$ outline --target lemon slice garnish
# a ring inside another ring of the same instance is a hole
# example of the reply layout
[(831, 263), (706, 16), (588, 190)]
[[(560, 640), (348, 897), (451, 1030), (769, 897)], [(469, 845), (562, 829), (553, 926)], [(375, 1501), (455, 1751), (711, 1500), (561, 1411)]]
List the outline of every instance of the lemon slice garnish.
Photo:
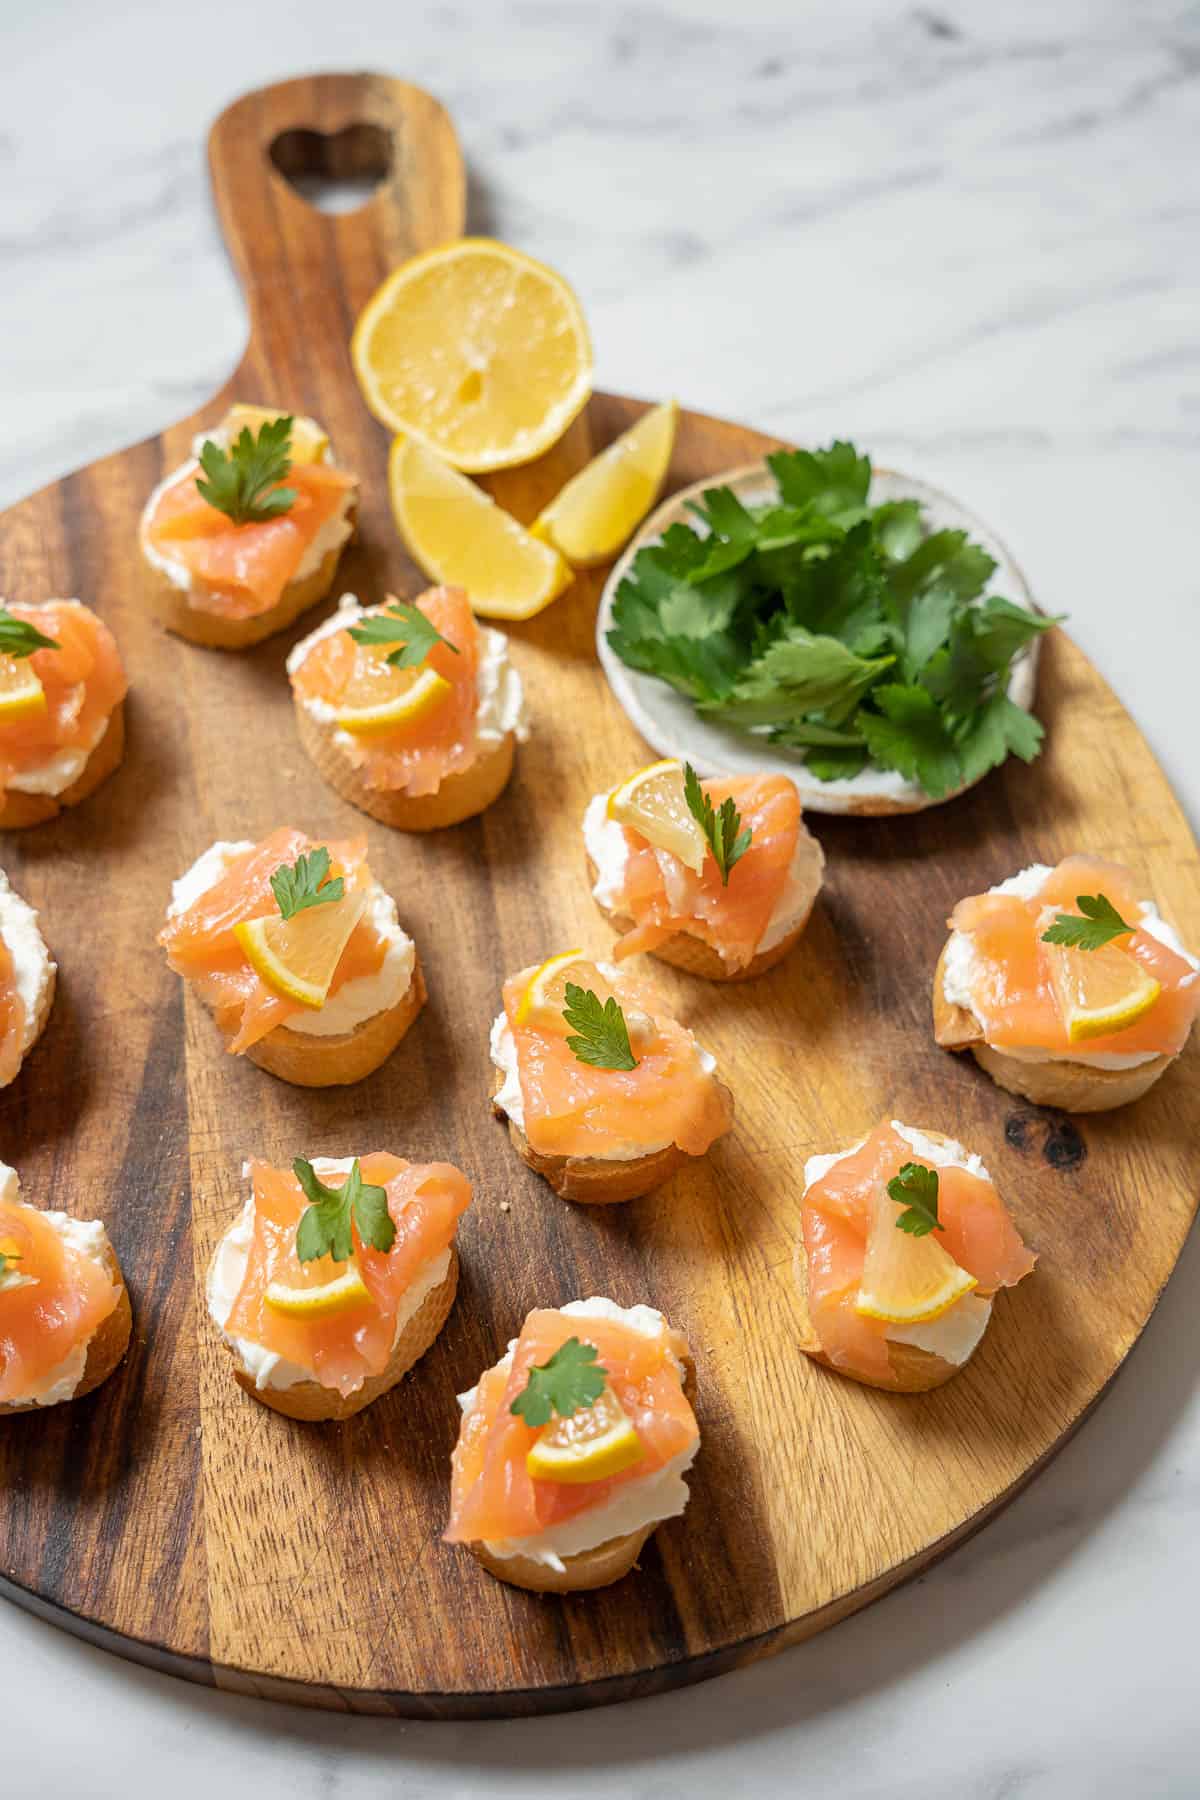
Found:
[(431, 581), (465, 588), (474, 611), (482, 616), (522, 620), (539, 613), (571, 583), (571, 571), (555, 549), (535, 538), (485, 492), (439, 456), (413, 440), (396, 439), (389, 460), (389, 483), (394, 516), (409, 552)]
[(1053, 991), (1069, 1042), (1073, 1044), (1123, 1031), (1140, 1021), (1155, 1005), (1161, 994), (1161, 984), (1146, 972), (1130, 952), (1113, 942), (1091, 951), (1043, 942), (1040, 947), (1045, 955)]
[(366, 906), (367, 894), (360, 889), (337, 901), (306, 907), (287, 920), (277, 916), (241, 922), (234, 926), (235, 937), (255, 972), (272, 990), (314, 1011), (323, 1007), (341, 956)]
[(377, 669), (358, 668), (343, 692), (335, 721), (340, 727), (358, 737), (388, 733), (416, 723), (438, 707), (452, 691), (452, 683), (431, 667), (418, 670), (391, 668), (383, 657), (371, 659)]
[(458, 468), (477, 473), (531, 461), (557, 442), (591, 393), (592, 353), (586, 323), (576, 295), (558, 274), (508, 246), (488, 239), (467, 238), (415, 257), (390, 275), (363, 309), (353, 335), (350, 354), (368, 407), (387, 427), (427, 446)]
[(581, 986), (589, 985), (595, 976), (594, 967), (581, 950), (576, 949), (550, 957), (532, 973), (516, 1009), (516, 1023), (523, 1025), (567, 1031), (562, 1012), (566, 1002), (566, 985), (570, 980)]
[(553, 545), (574, 567), (587, 568), (610, 560), (618, 553), (654, 503), (666, 477), (675, 438), (678, 407), (673, 399), (652, 409), (573, 477), (539, 516), (532, 529), (534, 535)]
[(683, 766), (678, 760), (664, 760), (641, 769), (610, 794), (607, 806), (608, 816), (638, 832), (652, 846), (669, 852), (696, 874), (702, 873), (706, 852), (706, 841), (701, 827), (688, 808), (685, 797)]
[(28, 658), (18, 658), (0, 654), (0, 722), (11, 722), (45, 712), (47, 703), (42, 682), (31, 666)]
[(311, 1319), (326, 1317), (359, 1305), (371, 1298), (357, 1265), (351, 1265), (345, 1272), (324, 1284), (299, 1289), (278, 1281), (269, 1282), (265, 1291), (265, 1298), (268, 1305), (278, 1312), (294, 1318)]
[(978, 1285), (976, 1279), (956, 1263), (939, 1242), (937, 1230), (919, 1237), (897, 1228), (900, 1209), (880, 1183), (870, 1226), (856, 1309), (861, 1316), (907, 1325), (930, 1321), (941, 1316)]
[[(291, 461), (295, 464), (315, 463), (324, 460), (329, 447), (329, 437), (310, 419), (294, 416), (291, 432)], [(287, 415), (286, 410), (236, 402), (221, 423), (220, 429), (232, 442), (245, 426), (256, 436), (263, 426)]]
[(526, 1456), (526, 1468), (530, 1478), (573, 1485), (601, 1481), (620, 1473), (642, 1460), (645, 1452), (635, 1430), (610, 1387), (606, 1386), (594, 1404), (545, 1427)]

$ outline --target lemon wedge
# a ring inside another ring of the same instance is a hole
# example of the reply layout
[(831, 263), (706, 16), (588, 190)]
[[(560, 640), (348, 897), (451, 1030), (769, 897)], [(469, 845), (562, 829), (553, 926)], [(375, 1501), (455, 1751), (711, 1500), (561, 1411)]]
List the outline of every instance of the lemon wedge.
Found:
[(362, 659), (344, 690), (336, 716), (337, 725), (356, 736), (378, 735), (400, 730), (419, 721), (442, 704), (452, 690), (452, 683), (434, 669), (397, 669), (387, 664), (385, 656)]
[(644, 767), (611, 792), (607, 805), (607, 816), (636, 831), (653, 847), (669, 852), (697, 875), (703, 870), (707, 847), (703, 831), (689, 809), (685, 798), (683, 765), (677, 760), (664, 760)]
[(666, 478), (676, 433), (678, 406), (673, 399), (650, 410), (572, 478), (542, 512), (532, 528), (533, 535), (554, 546), (574, 567), (586, 568), (607, 562), (616, 556), (653, 505)]
[(526, 1471), (532, 1479), (575, 1485), (600, 1481), (621, 1473), (643, 1459), (644, 1451), (637, 1434), (611, 1388), (606, 1386), (594, 1404), (545, 1426), (526, 1456)]
[(46, 709), (46, 700), (43, 685), (27, 658), (17, 658), (0, 654), (0, 722), (11, 722), (43, 713)]
[(293, 1318), (316, 1319), (339, 1313), (371, 1299), (370, 1293), (355, 1263), (340, 1275), (320, 1285), (298, 1288), (279, 1281), (271, 1281), (266, 1287), (265, 1298), (268, 1305), (278, 1312)]
[(592, 350), (583, 312), (570, 286), (552, 270), (502, 243), (469, 237), (422, 254), (393, 271), (367, 303), (352, 334), (351, 357), (367, 406), (389, 428), (429, 447), (459, 469), (478, 473), (532, 461), (554, 444), (589, 399), (592, 381)]
[(1041, 947), (1045, 955), (1056, 1002), (1070, 1043), (1074, 1044), (1126, 1030), (1141, 1020), (1153, 1008), (1161, 993), (1161, 984), (1146, 972), (1129, 951), (1112, 942), (1092, 951), (1042, 942)]
[(888, 1196), (885, 1185), (880, 1183), (870, 1226), (856, 1309), (860, 1315), (906, 1326), (937, 1319), (977, 1286), (976, 1278), (958, 1265), (943, 1248), (935, 1231), (919, 1238), (899, 1229), (897, 1222), (901, 1209)]
[[(295, 465), (323, 461), (329, 447), (329, 437), (310, 419), (294, 416), (291, 432), (291, 460)], [(287, 415), (286, 410), (236, 402), (221, 423), (220, 429), (232, 440), (246, 427), (256, 436), (263, 426)]]
[(366, 906), (367, 894), (361, 890), (346, 895), (340, 900), (307, 907), (285, 920), (278, 916), (240, 922), (234, 926), (235, 937), (255, 972), (277, 993), (312, 1010), (319, 1010), (324, 1004), (341, 956)]
[(555, 549), (535, 538), (485, 492), (439, 456), (414, 440), (396, 439), (389, 460), (389, 484), (394, 517), (411, 555), (432, 582), (461, 586), (469, 593), (473, 610), (483, 616), (523, 621), (541, 611), (571, 583), (571, 571)]
[(566, 985), (570, 980), (581, 986), (592, 985), (595, 975), (594, 965), (585, 958), (581, 950), (576, 949), (550, 957), (532, 973), (518, 1004), (516, 1018), (518, 1024), (567, 1031), (562, 1015), (566, 1000)]

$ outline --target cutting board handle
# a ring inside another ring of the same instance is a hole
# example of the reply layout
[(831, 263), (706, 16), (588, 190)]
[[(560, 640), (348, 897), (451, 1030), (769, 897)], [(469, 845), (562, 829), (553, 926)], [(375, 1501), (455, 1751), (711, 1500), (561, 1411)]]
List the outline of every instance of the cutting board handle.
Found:
[[(465, 217), (466, 174), (454, 127), (444, 108), (429, 93), (399, 80), (368, 73), (315, 75), (268, 86), (242, 96), (219, 116), (208, 138), (210, 169), (221, 226), (250, 310), (251, 340), (246, 361), (254, 363), (256, 342), (271, 341), (276, 364), (280, 339), (312, 342), (314, 333), (332, 331), (344, 337), (346, 311), (354, 316), (389, 269), (409, 256), (462, 234)], [(300, 195), (289, 178), (307, 176), (360, 180), (378, 175), (378, 187), (361, 207), (346, 213), (323, 212)]]

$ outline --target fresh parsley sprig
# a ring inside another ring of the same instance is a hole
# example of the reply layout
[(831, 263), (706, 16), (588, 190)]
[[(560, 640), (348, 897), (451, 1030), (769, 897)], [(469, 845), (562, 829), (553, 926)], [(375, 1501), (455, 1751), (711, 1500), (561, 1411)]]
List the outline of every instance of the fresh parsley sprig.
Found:
[(633, 1055), (627, 1024), (621, 1007), (613, 995), (603, 1003), (593, 990), (568, 982), (565, 989), (566, 1001), (562, 1017), (575, 1034), (566, 1038), (567, 1046), (579, 1062), (596, 1068), (628, 1072), (636, 1069), (639, 1060)]
[(292, 469), (291, 442), (293, 418), (290, 414), (264, 423), (256, 436), (245, 425), (227, 452), (212, 439), (205, 440), (198, 458), (206, 480), (197, 476), (196, 487), (204, 499), (238, 525), (262, 522), (287, 513), (298, 499), (297, 490), (280, 485)]
[(939, 1178), (935, 1169), (908, 1161), (887, 1184), (888, 1197), (904, 1209), (896, 1220), (896, 1227), (915, 1237), (926, 1236), (934, 1230), (945, 1230), (938, 1216)]
[(546, 1425), (554, 1414), (566, 1419), (579, 1410), (593, 1406), (603, 1392), (607, 1381), (607, 1371), (599, 1365), (597, 1348), (572, 1335), (544, 1364), (531, 1367), (526, 1386), (511, 1404), (510, 1411), (534, 1429)]
[(287, 920), (306, 908), (340, 900), (344, 897), (344, 878), (339, 876), (329, 881), (330, 856), (327, 849), (321, 846), (310, 853), (300, 855), (294, 865), (281, 865), (269, 879), (282, 919)]
[(31, 623), (15, 616), (0, 603), (0, 653), (14, 659), (26, 658), (39, 649), (60, 649), (59, 642), (47, 636)]
[(702, 787), (692, 765), (684, 763), (684, 784), (685, 800), (692, 815), (700, 825), (721, 877), (722, 884), (727, 886), (731, 870), (749, 848), (752, 840), (752, 829), (740, 830), (741, 816), (731, 796), (723, 801), (719, 810), (715, 810), (708, 794)]
[(22, 1258), (20, 1250), (0, 1243), (0, 1282), (11, 1272), (18, 1273), (18, 1266)]
[(347, 1262), (353, 1253), (353, 1224), (362, 1243), (386, 1254), (392, 1248), (397, 1231), (389, 1212), (386, 1188), (362, 1181), (359, 1160), (354, 1159), (349, 1175), (341, 1186), (333, 1189), (319, 1179), (310, 1161), (299, 1157), (293, 1161), (293, 1170), (310, 1204), (300, 1218), (296, 1234), (296, 1253), (301, 1264), (328, 1255), (336, 1262)]
[(388, 664), (402, 669), (416, 667), (422, 663), (436, 644), (441, 643), (455, 654), (459, 654), (458, 648), (439, 631), (420, 608), (406, 601), (391, 597), (385, 614), (369, 616), (348, 628), (351, 639), (367, 646), (396, 642), (398, 646), (385, 659)]
[(1042, 936), (1042, 941), (1087, 951), (1095, 951), (1119, 937), (1134, 932), (1138, 927), (1125, 922), (1106, 895), (1102, 893), (1095, 895), (1078, 895), (1075, 900), (1082, 916), (1059, 913)]

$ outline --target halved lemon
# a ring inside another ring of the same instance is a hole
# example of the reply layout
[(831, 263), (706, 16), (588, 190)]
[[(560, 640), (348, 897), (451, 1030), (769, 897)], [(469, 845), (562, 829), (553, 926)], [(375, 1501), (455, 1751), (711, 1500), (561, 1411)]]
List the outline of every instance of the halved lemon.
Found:
[(431, 581), (464, 587), (474, 611), (482, 616), (520, 620), (536, 615), (570, 585), (572, 572), (555, 549), (535, 538), (485, 492), (430, 449), (411, 439), (396, 439), (389, 460), (389, 484), (394, 517), (411, 555)]
[[(322, 461), (329, 447), (329, 438), (311, 419), (293, 416), (291, 434), (291, 462), (298, 464), (312, 463)], [(236, 402), (221, 423), (221, 429), (233, 441), (243, 428), (248, 428), (256, 436), (264, 425), (286, 416), (286, 409), (272, 408)]]
[(360, 645), (354, 672), (343, 691), (335, 721), (340, 727), (357, 736), (377, 735), (399, 730), (420, 720), (441, 705), (452, 691), (452, 683), (432, 668), (397, 668), (387, 663), (386, 654), (363, 655), (364, 647)]
[(370, 1293), (356, 1264), (352, 1263), (342, 1274), (325, 1283), (309, 1287), (293, 1287), (278, 1281), (270, 1281), (265, 1291), (266, 1302), (275, 1311), (298, 1319), (315, 1319), (339, 1313), (371, 1299)]
[(633, 1466), (643, 1458), (644, 1450), (636, 1431), (610, 1387), (606, 1386), (592, 1406), (581, 1408), (568, 1418), (558, 1419), (545, 1427), (526, 1456), (526, 1471), (532, 1479), (571, 1484), (583, 1484), (607, 1479)]
[(507, 245), (485, 238), (466, 238), (415, 257), (393, 272), (365, 305), (350, 342), (352, 360), (368, 408), (389, 428), (426, 445), (459, 469), (478, 473), (532, 461), (554, 444), (589, 399), (592, 381), (592, 350), (583, 312), (571, 288), (557, 273)]
[(673, 399), (650, 410), (572, 478), (542, 512), (532, 528), (533, 534), (554, 546), (574, 567), (585, 568), (609, 561), (617, 554), (653, 505), (665, 480), (675, 439), (678, 405)]
[(1161, 984), (1146, 972), (1129, 952), (1114, 941), (1090, 952), (1068, 946), (1042, 943), (1058, 1008), (1072, 1044), (1124, 1031), (1140, 1021), (1153, 1007), (1161, 994)]
[(663, 760), (643, 768), (610, 793), (607, 808), (608, 816), (638, 832), (652, 846), (669, 852), (697, 875), (703, 870), (707, 847), (703, 831), (689, 809), (685, 800), (683, 766), (678, 760)]
[(367, 893), (360, 889), (338, 900), (307, 907), (286, 920), (277, 916), (241, 922), (234, 926), (235, 937), (258, 976), (276, 992), (314, 1011), (323, 1006), (343, 951), (365, 908)]
[(31, 666), (28, 658), (18, 658), (0, 654), (0, 722), (11, 722), (43, 713), (46, 709), (46, 699), (42, 682)]
[(977, 1280), (953, 1260), (938, 1240), (937, 1231), (916, 1238), (896, 1225), (902, 1209), (889, 1196), (881, 1182), (870, 1226), (856, 1310), (862, 1316), (908, 1325), (937, 1319), (977, 1286)]
[(580, 950), (576, 949), (550, 957), (533, 972), (518, 1004), (516, 1015), (517, 1023), (567, 1031), (562, 1015), (566, 1002), (566, 988), (568, 981), (584, 987), (595, 985), (596, 973), (594, 965)]

